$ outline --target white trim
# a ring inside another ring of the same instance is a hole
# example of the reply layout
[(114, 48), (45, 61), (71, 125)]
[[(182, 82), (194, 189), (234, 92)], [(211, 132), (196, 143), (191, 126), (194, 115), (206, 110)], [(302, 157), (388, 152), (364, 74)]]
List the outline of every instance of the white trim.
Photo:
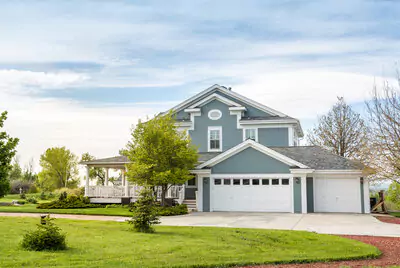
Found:
[(199, 108), (188, 108), (183, 111), (189, 113), (197, 112), (201, 112), (201, 109)]
[[(207, 143), (208, 152), (222, 152), (223, 144), (222, 126), (209, 126), (208, 129), (208, 134)], [(218, 149), (211, 149), (210, 146), (210, 131), (212, 130), (219, 130), (219, 134), (220, 142), (219, 141), (220, 148)]]
[[(212, 109), (214, 110), (210, 110), (208, 113), (208, 118), (211, 120), (215, 120), (213, 121), (218, 120), (222, 117), (222, 112), (218, 109)], [(214, 113), (215, 112), (219, 113), (218, 117), (214, 117), (214, 118), (211, 117), (211, 113)]]
[(240, 107), (229, 107), (229, 111), (246, 111), (247, 109), (248, 108), (242, 106)]
[(198, 185), (196, 198), (197, 206), (198, 211), (201, 212), (203, 211), (203, 176), (199, 175), (201, 176), (196, 176), (197, 178), (197, 183)]
[(200, 107), (214, 100), (217, 100), (227, 105), (232, 106), (241, 107), (243, 106), (231, 100), (220, 95), (216, 93), (214, 93), (212, 94), (190, 106), (189, 108), (193, 108)]
[(307, 168), (304, 168), (300, 169), (290, 169), (291, 174), (300, 175), (313, 173), (314, 171), (314, 169)]
[(200, 170), (190, 170), (190, 172), (197, 175), (201, 175), (206, 177), (207, 176), (211, 175), (211, 169), (202, 169)]
[(200, 169), (207, 166), (213, 166), (246, 149), (251, 147), (259, 151), (280, 161), (288, 165), (295, 166), (306, 169), (309, 167), (288, 157), (277, 152), (271, 149), (252, 140), (246, 140), (238, 145), (226, 151), (207, 161), (196, 167)]
[(293, 178), (293, 175), (289, 173), (280, 173), (282, 174), (276, 173), (267, 173), (263, 174), (214, 174), (213, 173), (212, 178)]
[(318, 175), (325, 175), (323, 174), (330, 175), (339, 175), (343, 176), (344, 175), (359, 176), (363, 176), (363, 171), (361, 170), (315, 170), (313, 173), (313, 174)]
[(245, 125), (262, 124), (298, 124), (298, 121), (294, 119), (280, 119), (278, 120), (242, 120), (241, 119), (240, 124)]
[(294, 131), (293, 127), (289, 127), (288, 130), (288, 145), (290, 146), (294, 146)]
[(247, 140), (246, 137), (246, 130), (255, 130), (255, 141), (258, 142), (258, 128), (248, 127), (244, 128), (243, 129), (243, 141)]

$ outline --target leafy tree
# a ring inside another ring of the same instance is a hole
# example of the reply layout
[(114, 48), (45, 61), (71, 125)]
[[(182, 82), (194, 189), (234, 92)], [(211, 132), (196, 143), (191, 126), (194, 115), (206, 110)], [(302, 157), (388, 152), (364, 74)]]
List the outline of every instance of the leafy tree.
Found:
[(135, 202), (133, 212), (133, 216), (129, 223), (133, 225), (133, 229), (138, 232), (149, 233), (153, 233), (154, 231), (153, 225), (160, 223), (159, 218), (155, 204), (156, 200), (154, 193), (150, 187), (144, 187), (140, 193), (139, 199)]
[(9, 173), (9, 181), (23, 180), (22, 179), (23, 175), (21, 167), (19, 163), (19, 159), (18, 157), (14, 157), (11, 169)]
[(400, 184), (395, 181), (394, 181), (390, 184), (386, 197), (386, 199), (398, 205), (400, 205)]
[(78, 169), (77, 168), (77, 157), (69, 150), (64, 147), (54, 147), (46, 150), (45, 153), (40, 156), (40, 164), (43, 170), (38, 174), (39, 178), (38, 186), (44, 190), (53, 190), (57, 188), (66, 187), (72, 187), (76, 186), (77, 182)]
[(159, 115), (152, 119), (144, 123), (139, 121), (136, 127), (131, 133), (132, 139), (127, 145), (125, 150), (121, 152), (127, 156), (131, 163), (127, 165), (128, 169), (127, 176), (128, 180), (139, 185), (155, 187), (161, 187), (161, 204), (165, 207), (165, 196), (168, 189), (171, 185), (182, 184), (194, 177), (190, 174), (190, 170), (194, 168), (198, 158), (197, 149), (191, 144), (190, 137), (183, 132), (178, 131), (174, 118), (171, 112), (165, 115)]
[(359, 114), (353, 111), (351, 107), (347, 105), (343, 97), (338, 97), (338, 101), (330, 110), (327, 114), (318, 118), (318, 123), (313, 129), (309, 131), (307, 138), (309, 144), (320, 146), (340, 156), (362, 160), (364, 153), (368, 141), (366, 124)]
[(6, 132), (2, 130), (4, 123), (7, 118), (7, 113), (6, 111), (0, 114), (0, 198), (7, 194), (10, 188), (10, 184), (8, 179), (9, 173), (12, 167), (11, 162), (16, 153), (16, 147), (20, 139), (10, 137)]
[[(106, 172), (105, 171), (103, 168), (91, 167), (89, 171), (89, 178), (90, 180), (94, 180), (97, 179), (97, 184), (101, 185), (105, 185)], [(94, 157), (87, 152), (83, 154), (82, 155), (81, 161), (91, 161), (97, 159)]]
[[(377, 172), (376, 179), (389, 179), (400, 184), (400, 93), (399, 89), (385, 82), (382, 89), (378, 90), (375, 84), (372, 94), (372, 99), (366, 102), (367, 111), (370, 125), (371, 139), (371, 153), (369, 154), (371, 157), (371, 166), (376, 169)], [(400, 88), (400, 75), (397, 71), (397, 79)]]
[(26, 165), (22, 174), (22, 180), (28, 182), (32, 182), (32, 183), (37, 181), (38, 177), (38, 176), (33, 170), (33, 159), (31, 159), (28, 164), (27, 167)]

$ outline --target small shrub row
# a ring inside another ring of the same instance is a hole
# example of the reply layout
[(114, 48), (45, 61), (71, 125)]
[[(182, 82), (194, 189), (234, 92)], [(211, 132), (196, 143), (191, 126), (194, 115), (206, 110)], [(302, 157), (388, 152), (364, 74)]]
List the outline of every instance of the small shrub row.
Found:
[(88, 197), (72, 195), (67, 196), (63, 194), (61, 194), (59, 200), (58, 200), (46, 203), (39, 204), (37, 207), (39, 209), (64, 209), (85, 208), (96, 208), (103, 207), (103, 205), (96, 204), (92, 204), (90, 203), (90, 199)]
[(188, 209), (186, 205), (184, 204), (180, 204), (182, 205), (178, 205), (169, 207), (157, 207), (157, 214), (160, 216), (168, 216), (183, 215), (188, 214)]

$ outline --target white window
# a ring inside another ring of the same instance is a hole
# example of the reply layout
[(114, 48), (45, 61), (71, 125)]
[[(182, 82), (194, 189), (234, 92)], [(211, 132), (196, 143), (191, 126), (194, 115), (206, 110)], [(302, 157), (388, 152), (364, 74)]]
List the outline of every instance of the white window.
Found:
[(197, 182), (196, 178), (191, 178), (193, 179), (188, 180), (186, 183), (187, 188), (196, 188), (197, 186)]
[(222, 112), (220, 110), (214, 109), (215, 110), (210, 110), (208, 114), (209, 119), (213, 120), (217, 120), (221, 118), (222, 116)]
[(208, 151), (222, 151), (222, 127), (209, 127), (208, 130)]
[(247, 128), (243, 129), (243, 139), (244, 141), (248, 139), (254, 140), (254, 141), (258, 142), (258, 129), (256, 128)]

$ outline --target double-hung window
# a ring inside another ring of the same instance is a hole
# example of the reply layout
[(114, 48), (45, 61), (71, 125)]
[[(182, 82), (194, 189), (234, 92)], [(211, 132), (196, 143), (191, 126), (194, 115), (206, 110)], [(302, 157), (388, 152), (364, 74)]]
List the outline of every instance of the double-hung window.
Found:
[(208, 151), (222, 151), (222, 127), (209, 127), (208, 130)]
[(258, 142), (258, 137), (257, 128), (245, 128), (247, 129), (243, 129), (243, 139), (244, 141), (250, 139)]

